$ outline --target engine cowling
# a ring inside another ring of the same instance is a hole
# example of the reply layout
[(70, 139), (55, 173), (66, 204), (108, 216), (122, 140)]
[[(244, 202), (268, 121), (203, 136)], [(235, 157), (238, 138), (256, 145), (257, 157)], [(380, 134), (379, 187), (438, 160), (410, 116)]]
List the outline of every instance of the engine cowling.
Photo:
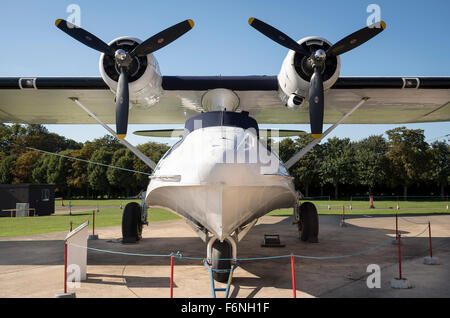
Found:
[[(152, 53), (145, 56), (141, 57), (135, 56), (128, 70), (129, 82), (130, 106), (135, 105), (147, 107), (151, 106), (157, 103), (162, 93), (162, 77), (160, 72), (158, 63)], [(103, 53), (100, 58), (99, 65), (100, 72), (103, 79), (113, 92), (115, 94), (117, 90), (118, 82), (120, 71), (114, 58)], [(110, 42), (109, 44), (114, 50), (123, 49), (128, 52), (130, 52), (143, 41), (136, 38), (128, 37), (121, 37)]]
[[(283, 62), (278, 78), (280, 98), (287, 107), (293, 109), (298, 108), (308, 102), (308, 98), (310, 85), (310, 81), (313, 71), (306, 62), (307, 57), (302, 56), (294, 51), (290, 50)], [(327, 58), (325, 67), (323, 73), (324, 90), (331, 88), (338, 79), (340, 72), (340, 57), (333, 57)], [(304, 38), (297, 42), (299, 44), (308, 51), (313, 52), (321, 48), (326, 52), (329, 47), (333, 44), (322, 38), (314, 36)]]

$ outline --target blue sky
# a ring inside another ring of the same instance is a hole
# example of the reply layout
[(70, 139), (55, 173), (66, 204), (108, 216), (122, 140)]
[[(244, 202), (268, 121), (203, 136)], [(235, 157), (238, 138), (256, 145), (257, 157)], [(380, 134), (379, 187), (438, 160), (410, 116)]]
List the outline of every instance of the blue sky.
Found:
[[(98, 65), (99, 54), (75, 41), (54, 27), (54, 19), (68, 17), (66, 10), (71, 3), (81, 7), (81, 26), (107, 42), (119, 36), (129, 35), (144, 39), (180, 21), (190, 18), (195, 21), (195, 28), (177, 41), (155, 53), (163, 75), (276, 75), (288, 50), (275, 44), (247, 25), (248, 17), (254, 16), (277, 27), (296, 40), (306, 36), (319, 35), (333, 42), (365, 26), (368, 15), (365, 8), (373, 2), (381, 7), (381, 18), (387, 22), (387, 30), (379, 36), (341, 57), (342, 65), (341, 76), (450, 76), (450, 20), (447, 16), (450, 12), (450, 1), (442, 0), (412, 1), (350, 0), (291, 1), (239, 0), (144, 1), (130, 0), (126, 1), (44, 0), (2, 0), (3, 15), (0, 24), (2, 32), (2, 57), (0, 61), (0, 76), (99, 76)], [(79, 141), (89, 140), (103, 136), (107, 132), (98, 126), (46, 125), (49, 130)], [(344, 125), (337, 128), (332, 136), (347, 137), (356, 140), (396, 127), (392, 125)], [(407, 125), (411, 128), (425, 129), (426, 138), (430, 140), (450, 133), (450, 124), (440, 123)], [(149, 139), (130, 135), (129, 139), (133, 144), (144, 143)], [(148, 128), (142, 125), (130, 125), (129, 131)], [(308, 130), (308, 126), (298, 125), (302, 129)]]

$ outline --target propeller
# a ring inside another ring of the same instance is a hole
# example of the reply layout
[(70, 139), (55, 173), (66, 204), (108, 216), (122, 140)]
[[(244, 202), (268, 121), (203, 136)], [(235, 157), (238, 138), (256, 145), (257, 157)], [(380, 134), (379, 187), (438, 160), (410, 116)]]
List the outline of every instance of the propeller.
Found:
[(247, 21), (251, 26), (269, 38), (281, 45), (289, 49), (294, 51), (307, 59), (307, 65), (313, 72), (310, 80), (309, 101), (311, 135), (316, 139), (322, 137), (324, 112), (324, 97), (323, 74), (327, 57), (335, 57), (345, 53), (357, 47), (366, 42), (380, 33), (387, 27), (384, 21), (379, 22), (355, 32), (339, 41), (329, 48), (326, 52), (322, 49), (319, 49), (314, 52), (309, 52), (300, 45), (285, 34), (277, 29), (269, 25), (262, 21), (252, 17)]
[(129, 108), (129, 87), (128, 70), (132, 63), (135, 57), (142, 57), (152, 53), (164, 47), (177, 39), (189, 31), (194, 27), (194, 22), (190, 19), (183, 21), (164, 30), (151, 37), (137, 46), (130, 52), (120, 49), (116, 50), (89, 32), (69, 22), (59, 18), (55, 23), (58, 28), (73, 38), (91, 48), (114, 58), (120, 72), (116, 96), (116, 133), (118, 138), (124, 139), (127, 132)]

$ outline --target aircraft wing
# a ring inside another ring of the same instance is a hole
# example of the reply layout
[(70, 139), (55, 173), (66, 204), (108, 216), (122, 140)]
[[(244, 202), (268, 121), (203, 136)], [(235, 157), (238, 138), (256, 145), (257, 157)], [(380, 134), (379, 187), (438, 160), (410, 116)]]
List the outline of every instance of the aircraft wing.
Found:
[[(362, 107), (345, 121), (346, 124), (396, 124), (428, 122), (450, 121), (450, 77), (341, 77), (325, 94), (325, 112), (324, 123), (333, 124), (365, 97), (370, 98)], [(157, 104), (148, 108), (139, 106), (131, 107), (129, 119), (129, 124), (180, 124), (201, 111), (201, 99), (204, 93), (211, 89), (222, 88), (233, 90), (240, 99), (239, 109), (248, 111), (261, 124), (309, 124), (309, 111), (307, 107), (289, 111), (278, 98), (278, 82), (276, 76), (163, 76), (162, 84), (163, 94)], [(43, 77), (17, 78), (0, 78), (0, 122), (7, 123), (72, 124), (92, 124), (97, 123), (78, 107), (70, 98), (76, 98), (107, 124), (115, 124), (115, 109), (114, 96), (101, 77)]]

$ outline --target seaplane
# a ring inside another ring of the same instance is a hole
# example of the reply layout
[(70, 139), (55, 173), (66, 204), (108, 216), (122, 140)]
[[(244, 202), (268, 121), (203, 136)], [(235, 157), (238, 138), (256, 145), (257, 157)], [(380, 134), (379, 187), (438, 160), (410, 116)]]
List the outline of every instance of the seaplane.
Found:
[[(62, 19), (56, 20), (55, 26), (67, 35), (100, 53), (99, 68), (101, 77), (14, 77), (0, 78), (0, 120), (5, 123), (74, 124), (100, 124), (134, 153), (153, 170), (141, 204), (131, 203), (124, 208), (122, 230), (124, 242), (135, 242), (141, 239), (142, 227), (147, 221), (147, 207), (160, 207), (181, 215), (206, 244), (206, 254), (216, 272), (214, 278), (219, 281), (227, 281), (228, 275), (223, 271), (230, 268), (238, 253), (238, 244), (262, 216), (276, 209), (292, 208), (302, 241), (318, 242), (319, 225), (316, 206), (308, 202), (299, 205), (302, 194), (295, 189), (289, 170), (297, 161), (344, 121), (348, 124), (395, 124), (450, 121), (450, 77), (424, 77), (410, 76), (388, 77), (340, 77), (341, 63), (340, 56), (372, 39), (386, 29), (386, 23), (381, 21), (365, 27), (334, 43), (318, 36), (310, 36), (296, 41), (276, 28), (256, 18), (251, 18), (247, 21), (252, 28), (288, 50), (278, 75), (256, 76), (162, 76), (154, 53), (184, 35), (194, 27), (194, 22), (188, 19), (172, 26), (143, 41), (133, 37), (118, 37), (107, 44), (88, 31)], [(184, 129), (151, 130), (137, 131), (138, 135), (180, 138), (156, 164), (125, 140), (129, 123), (134, 124), (185, 124)], [(286, 162), (281, 162), (274, 145), (268, 146), (267, 138), (295, 136), (305, 133), (299, 130), (260, 129), (258, 124), (309, 124), (311, 128), (312, 142)], [(333, 125), (323, 132), (324, 123)], [(116, 123), (115, 131), (107, 125)]]

